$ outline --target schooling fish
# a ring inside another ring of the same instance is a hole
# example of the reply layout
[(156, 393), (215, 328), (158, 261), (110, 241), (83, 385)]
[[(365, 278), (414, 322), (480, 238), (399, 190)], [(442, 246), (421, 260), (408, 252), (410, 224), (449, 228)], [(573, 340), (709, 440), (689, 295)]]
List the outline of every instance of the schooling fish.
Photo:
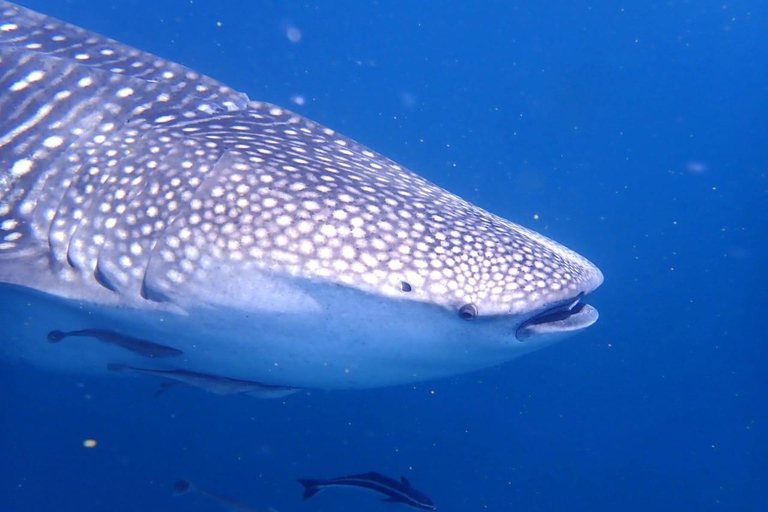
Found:
[[(0, 317), (1, 355), (61, 370), (100, 373), (115, 357), (103, 344), (73, 344), (68, 353), (34, 341), (62, 325), (103, 324), (132, 337), (172, 341), (184, 354), (184, 368), (288, 387), (339, 389), (385, 386), (450, 376), (506, 362), (589, 328), (599, 316), (584, 300), (604, 281), (600, 270), (579, 254), (539, 234), (471, 204), (369, 148), (285, 108), (253, 100), (218, 81), (183, 66), (31, 10), (0, 0)], [(590, 229), (586, 222), (573, 222), (582, 232)], [(516, 190), (507, 190), (508, 201), (515, 201)], [(479, 152), (495, 152), (492, 146), (475, 148)]]
[[(235, 512), (262, 512), (259, 510), (238, 502), (233, 501), (220, 495), (207, 491), (184, 479), (179, 479), (174, 484), (174, 495), (178, 496), (192, 491), (207, 497), (213, 500), (229, 510)], [(277, 512), (275, 509), (269, 508), (267, 512)]]
[(178, 356), (183, 355), (182, 351), (169, 346), (163, 345), (150, 341), (123, 335), (114, 331), (98, 329), (81, 329), (83, 330), (69, 331), (54, 330), (48, 333), (47, 340), (51, 343), (56, 343), (67, 337), (89, 337), (102, 342), (115, 345), (145, 357), (154, 358), (161, 358)]
[(418, 509), (427, 510), (435, 510), (436, 506), (427, 496), (413, 488), (408, 480), (404, 476), (398, 481), (375, 472), (369, 472), (364, 474), (352, 475), (325, 480), (307, 479), (298, 479), (304, 487), (303, 499), (308, 499), (327, 487), (354, 487), (368, 489), (387, 496), (381, 501), (396, 503), (402, 503)]
[[(111, 371), (121, 373), (134, 373), (151, 375), (190, 385), (218, 395), (232, 395), (239, 394), (257, 398), (281, 398), (296, 393), (300, 389), (264, 384), (255, 382), (178, 369), (166, 370), (139, 368), (120, 364), (110, 363), (106, 367)], [(165, 390), (168, 386), (162, 386), (160, 392)]]

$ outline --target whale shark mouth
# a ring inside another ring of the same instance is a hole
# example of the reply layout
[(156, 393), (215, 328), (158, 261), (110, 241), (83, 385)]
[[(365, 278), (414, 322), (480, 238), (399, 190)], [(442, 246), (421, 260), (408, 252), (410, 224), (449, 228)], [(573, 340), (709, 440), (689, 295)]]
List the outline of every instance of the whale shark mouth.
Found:
[(517, 330), (516, 336), (519, 341), (526, 341), (537, 337), (567, 334), (578, 332), (594, 324), (598, 318), (598, 313), (595, 308), (581, 301), (584, 296), (583, 292), (574, 298), (548, 309), (524, 322)]

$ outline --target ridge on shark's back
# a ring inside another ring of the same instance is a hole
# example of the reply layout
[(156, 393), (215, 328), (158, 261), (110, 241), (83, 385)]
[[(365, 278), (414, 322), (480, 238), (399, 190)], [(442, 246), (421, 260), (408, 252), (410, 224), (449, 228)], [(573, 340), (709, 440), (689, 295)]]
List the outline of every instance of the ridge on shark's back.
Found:
[[(482, 210), (350, 139), (280, 107), (251, 100), (212, 78), (88, 31), (0, 0), (0, 243), (0, 334), (4, 340), (0, 356), (68, 371), (104, 371), (108, 362), (142, 369), (142, 356), (164, 347), (184, 355), (172, 358), (175, 370), (292, 388), (358, 388), (382, 386), (447, 376), (503, 363), (587, 328), (597, 320), (597, 311), (583, 301), (604, 280), (599, 270), (582, 256), (532, 231)], [(46, 343), (51, 333), (89, 333), (94, 341)]]

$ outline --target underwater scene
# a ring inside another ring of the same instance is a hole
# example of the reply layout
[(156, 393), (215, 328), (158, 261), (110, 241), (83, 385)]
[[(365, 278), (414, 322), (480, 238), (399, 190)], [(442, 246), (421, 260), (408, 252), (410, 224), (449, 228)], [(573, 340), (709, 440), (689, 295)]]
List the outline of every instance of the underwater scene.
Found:
[(457, 511), (768, 511), (768, 354), (763, 312), (768, 302), (768, 5), (764, 2), (487, 2), (164, 0), (0, 0), (0, 455), (0, 511), (338, 512)]

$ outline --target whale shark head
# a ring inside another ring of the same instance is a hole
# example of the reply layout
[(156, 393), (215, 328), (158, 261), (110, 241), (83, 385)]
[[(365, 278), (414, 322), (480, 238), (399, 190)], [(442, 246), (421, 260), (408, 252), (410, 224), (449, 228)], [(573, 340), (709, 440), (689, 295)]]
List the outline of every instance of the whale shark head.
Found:
[(370, 149), (286, 109), (257, 101), (184, 67), (5, 2), (0, 2), (0, 164), (0, 281), (37, 291), (89, 312), (71, 325), (49, 325), (45, 331), (104, 328), (119, 318), (122, 334), (165, 344), (170, 338), (184, 351), (187, 370), (292, 386), (357, 387), (397, 383), (451, 374), (502, 362), (582, 330), (596, 321), (598, 312), (583, 300), (602, 283), (602, 273), (585, 258), (543, 236), (474, 206)]
[(212, 322), (251, 337), (253, 326), (233, 320), (246, 313), (287, 345), (284, 323), (290, 317), (290, 337), (313, 341), (301, 353), (316, 353), (325, 362), (346, 360), (344, 379), (356, 385), (407, 381), (445, 375), (500, 363), (545, 346), (587, 328), (597, 320), (597, 311), (583, 300), (602, 283), (603, 276), (595, 266), (576, 253), (536, 233), (491, 214), (434, 185), (380, 155), (344, 137), (281, 109), (252, 104), (251, 108), (268, 109), (272, 116), (286, 116), (285, 125), (296, 126), (279, 140), (284, 153), (260, 154), (258, 166), (248, 162), (249, 155), (230, 152), (216, 163), (223, 171), (189, 203), (188, 214), (177, 217), (171, 232), (162, 237), (153, 250), (143, 275), (142, 294), (150, 300), (173, 303), (185, 308), (199, 308), (202, 302), (219, 312), (228, 311), (226, 319)]

